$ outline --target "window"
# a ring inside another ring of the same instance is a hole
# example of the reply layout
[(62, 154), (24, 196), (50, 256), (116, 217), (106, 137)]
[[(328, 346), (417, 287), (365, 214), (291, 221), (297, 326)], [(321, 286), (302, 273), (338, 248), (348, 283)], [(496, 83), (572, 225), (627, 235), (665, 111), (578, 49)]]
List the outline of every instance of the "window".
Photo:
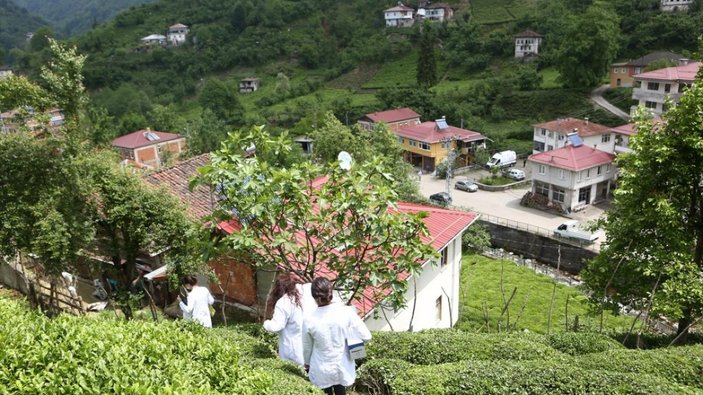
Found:
[(553, 138), (554, 137), (554, 133), (551, 131), (549, 131), (548, 136), (549, 138)]
[(546, 172), (546, 166), (544, 165), (539, 165), (538, 169), (538, 173), (542, 175), (544, 175)]
[(670, 92), (671, 88), (671, 84), (665, 84), (664, 87), (664, 91), (668, 93)]
[(419, 144), (420, 148), (424, 150), (428, 150), (429, 152), (430, 148), (430, 145), (424, 142), (420, 142)]
[(649, 101), (645, 101), (645, 107), (649, 109), (656, 109), (657, 107), (657, 103), (655, 102)]
[(417, 146), (417, 141), (413, 140), (409, 140), (409, 145), (414, 147)]
[(609, 173), (611, 168), (611, 166), (612, 165), (608, 164), (606, 166), (606, 173)]
[(587, 169), (586, 172), (586, 177), (587, 179), (590, 178), (591, 169)]
[(398, 137), (398, 140), (399, 144), (404, 144), (404, 140), (405, 141), (403, 137)]
[(587, 202), (588, 198), (590, 194), (590, 187), (585, 187), (587, 188), (582, 188), (579, 190), (579, 194), (578, 201), (581, 202)]
[(659, 90), (659, 83), (655, 82), (648, 82), (647, 87), (648, 90), (657, 91)]
[(637, 67), (635, 67), (635, 74), (639, 74), (642, 73), (643, 69), (643, 67), (639, 66)]
[(555, 201), (563, 203), (564, 201), (565, 194), (565, 190), (561, 188), (556, 188), (555, 186), (552, 191), (552, 200)]
[(565, 136), (563, 134), (559, 134), (558, 139), (560, 141), (565, 139)]
[(541, 130), (540, 128), (540, 133), (542, 136), (546, 135), (546, 129), (542, 128)]
[(580, 171), (576, 173), (576, 182), (581, 182), (582, 178), (582, 172)]
[(547, 151), (549, 151), (553, 150), (553, 146), (552, 145), (548, 145), (547, 147)]
[(597, 169), (597, 175), (601, 175), (602, 173), (602, 166), (598, 166)]
[(440, 261), (440, 265), (441, 267), (445, 267), (448, 263), (448, 248), (444, 248), (440, 253), (441, 254)]
[(563, 169), (560, 169), (559, 172), (559, 178), (562, 180), (566, 179), (565, 178), (565, 173)]
[(436, 319), (437, 321), (441, 321), (442, 319), (442, 297), (440, 294), (440, 296), (435, 302), (435, 307)]
[(604, 143), (608, 143), (611, 139), (611, 135), (609, 134), (604, 134), (603, 136), (602, 134), (601, 142)]
[(445, 149), (449, 149), (449, 147), (450, 143), (448, 142), (443, 142), (441, 145), (441, 147)]
[(543, 152), (544, 150), (545, 144), (542, 142), (534, 142), (534, 150), (539, 152)]
[(540, 182), (536, 182), (535, 185), (535, 194), (541, 195), (547, 197), (549, 194), (549, 185), (545, 183)]

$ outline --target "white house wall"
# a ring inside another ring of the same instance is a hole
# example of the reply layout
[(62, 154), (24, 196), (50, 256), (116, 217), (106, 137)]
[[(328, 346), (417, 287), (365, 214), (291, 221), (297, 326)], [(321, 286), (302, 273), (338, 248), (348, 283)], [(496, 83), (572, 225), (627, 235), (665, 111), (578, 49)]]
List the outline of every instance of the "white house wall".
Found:
[[(536, 149), (536, 144), (533, 144), (533, 153), (545, 152), (556, 149), (563, 148), (567, 143), (569, 141), (565, 134), (547, 130), (542, 128), (534, 127), (533, 142), (544, 144), (544, 150), (541, 151)], [(609, 153), (613, 153), (615, 145), (615, 134), (611, 132), (608, 132), (603, 134), (583, 137), (582, 136), (583, 144)], [(545, 130), (544, 134), (542, 134), (542, 130)]]
[[(459, 296), (461, 261), (461, 234), (447, 244), (448, 253), (446, 266), (441, 267), (437, 258), (435, 265), (428, 261), (419, 275), (414, 282), (412, 277), (408, 279), (409, 285), (406, 295), (407, 307), (395, 313), (391, 310), (386, 312), (388, 323), (379, 309), (377, 318), (372, 312), (365, 320), (367, 327), (373, 331), (391, 331), (408, 331), (412, 320), (412, 331), (417, 331), (434, 328), (450, 328), (457, 322), (459, 311)], [(436, 302), (441, 296), (442, 304), (441, 320), (437, 320)], [(415, 308), (413, 319), (413, 305), (415, 301)]]
[[(532, 187), (532, 193), (537, 193), (536, 182), (541, 182), (550, 185), (549, 194), (549, 200), (552, 201), (552, 186), (564, 189), (565, 193), (564, 202), (558, 202), (571, 209), (583, 203), (578, 201), (580, 189), (590, 187), (590, 201), (584, 203), (589, 204), (598, 199), (597, 192), (597, 184), (614, 179), (616, 173), (616, 169), (613, 163), (597, 166), (579, 171), (571, 171), (562, 169), (555, 167), (533, 163), (532, 176), (533, 180)], [(540, 166), (544, 166), (544, 174), (540, 173)], [(601, 175), (598, 174), (598, 167), (601, 167)]]

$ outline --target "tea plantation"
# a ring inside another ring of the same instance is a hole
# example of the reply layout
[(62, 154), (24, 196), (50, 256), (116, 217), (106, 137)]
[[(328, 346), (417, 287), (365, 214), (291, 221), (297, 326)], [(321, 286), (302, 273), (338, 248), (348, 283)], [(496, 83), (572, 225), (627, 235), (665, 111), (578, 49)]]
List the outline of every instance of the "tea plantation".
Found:
[[(22, 302), (0, 295), (0, 394), (316, 394), (321, 392), (309, 384), (300, 368), (276, 359), (275, 352), (276, 338), (254, 324), (208, 330), (180, 321), (151, 322), (118, 320), (109, 314), (85, 317), (62, 316), (52, 319), (27, 309)], [(419, 333), (374, 333), (374, 338), (367, 348), (368, 356), (359, 369), (355, 393), (366, 394), (533, 394), (556, 393), (581, 394), (703, 394), (703, 345), (647, 350), (629, 350), (609, 337), (588, 333), (564, 333), (548, 336), (533, 333), (479, 334), (454, 330), (433, 330)]]

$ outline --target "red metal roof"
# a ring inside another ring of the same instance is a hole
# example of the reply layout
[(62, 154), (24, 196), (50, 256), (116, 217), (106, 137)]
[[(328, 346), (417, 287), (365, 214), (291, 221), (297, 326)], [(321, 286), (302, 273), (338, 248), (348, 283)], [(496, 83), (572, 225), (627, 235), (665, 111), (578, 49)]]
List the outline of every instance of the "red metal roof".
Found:
[(584, 145), (576, 147), (572, 145), (568, 145), (565, 147), (528, 156), (528, 161), (568, 170), (573, 171), (578, 171), (594, 167), (600, 165), (611, 163), (614, 159), (615, 155)]
[(413, 8), (402, 5), (399, 5), (385, 10), (384, 12), (404, 11), (411, 11), (415, 10)]
[(407, 138), (431, 144), (442, 141), (443, 139), (454, 138), (466, 142), (485, 140), (486, 137), (477, 132), (448, 125), (447, 129), (438, 129), (435, 121), (425, 122), (416, 125), (396, 126), (391, 129), (398, 136)]
[(634, 78), (638, 80), (652, 80), (690, 83), (694, 81), (701, 64), (700, 62), (695, 62), (685, 65), (665, 68), (635, 75)]
[[(637, 132), (636, 123), (629, 123), (627, 124), (618, 126), (610, 129), (613, 132), (619, 134), (630, 136), (635, 135)], [(665, 124), (665, 120), (659, 117), (655, 117), (652, 121), (654, 128), (657, 129), (661, 128)]]
[(578, 135), (582, 137), (604, 134), (608, 132), (610, 128), (606, 126), (585, 120), (574, 118), (564, 118), (534, 125), (536, 127), (563, 134), (567, 134), (572, 132), (576, 129), (578, 129)]
[[(150, 130), (140, 130), (117, 138), (112, 141), (112, 145), (115, 147), (133, 149), (165, 142), (182, 138), (183, 137), (177, 134), (155, 131)], [(147, 133), (152, 133), (159, 138), (156, 140), (149, 140), (147, 137)]]
[(365, 118), (367, 118), (373, 122), (380, 123), (378, 122), (390, 123), (399, 122), (403, 121), (422, 117), (411, 109), (406, 107), (397, 109), (371, 113), (365, 115)]

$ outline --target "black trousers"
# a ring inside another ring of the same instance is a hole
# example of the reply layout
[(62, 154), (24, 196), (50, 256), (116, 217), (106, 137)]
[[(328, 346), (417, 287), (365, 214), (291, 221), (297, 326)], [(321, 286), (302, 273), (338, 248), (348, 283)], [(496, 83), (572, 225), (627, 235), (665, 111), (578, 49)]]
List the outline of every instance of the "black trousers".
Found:
[(334, 386), (323, 389), (324, 393), (328, 395), (346, 395), (346, 388), (342, 385), (334, 385)]

